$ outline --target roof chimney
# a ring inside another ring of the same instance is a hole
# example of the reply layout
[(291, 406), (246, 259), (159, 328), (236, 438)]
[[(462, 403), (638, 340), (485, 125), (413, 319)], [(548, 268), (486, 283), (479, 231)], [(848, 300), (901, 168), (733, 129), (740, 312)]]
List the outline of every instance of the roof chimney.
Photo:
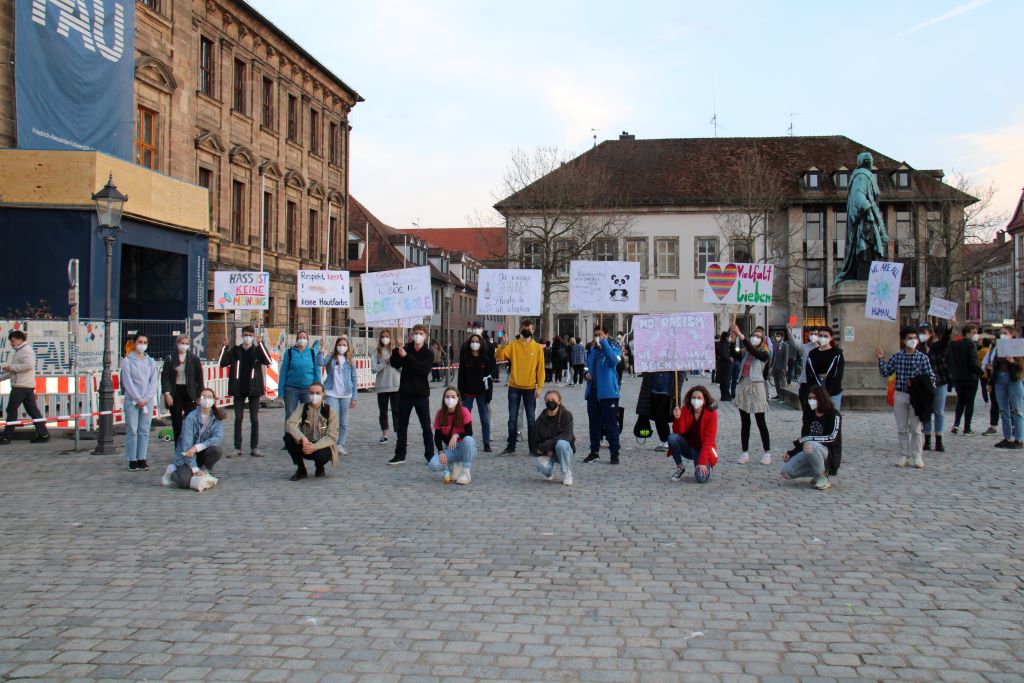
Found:
[(625, 140), (635, 140), (635, 135), (631, 134), (627, 131), (622, 131), (619, 138), (620, 141)]

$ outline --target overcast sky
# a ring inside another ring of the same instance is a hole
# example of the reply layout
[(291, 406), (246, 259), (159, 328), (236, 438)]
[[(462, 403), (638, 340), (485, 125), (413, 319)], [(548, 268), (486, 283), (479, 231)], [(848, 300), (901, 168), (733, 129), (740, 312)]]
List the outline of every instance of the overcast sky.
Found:
[(784, 136), (791, 121), (797, 135), (843, 134), (915, 167), (962, 171), (999, 184), (999, 204), (1008, 214), (1024, 186), (1024, 79), (1021, 54), (1024, 2), (1013, 0), (951, 0), (831, 2), (569, 2), (395, 1), (249, 0), (259, 10), (367, 99), (352, 111), (351, 193), (388, 224), (405, 228), (418, 219), (423, 227), (457, 226), (492, 206), (512, 149), (554, 146), (575, 155), (591, 147), (594, 128), (599, 142), (627, 130), (641, 138), (713, 136), (710, 119), (717, 110), (720, 136)]

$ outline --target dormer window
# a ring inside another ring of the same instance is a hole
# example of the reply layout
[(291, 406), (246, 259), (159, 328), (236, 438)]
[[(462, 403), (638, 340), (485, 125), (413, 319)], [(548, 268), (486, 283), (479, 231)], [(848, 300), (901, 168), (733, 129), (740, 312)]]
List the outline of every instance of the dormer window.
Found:
[(818, 191), (821, 189), (820, 184), (820, 173), (815, 167), (805, 172), (804, 177), (804, 184), (806, 189), (812, 191)]
[(894, 174), (894, 180), (897, 190), (907, 190), (911, 189), (911, 176), (909, 170), (901, 169)]
[(849, 186), (849, 179), (850, 175), (848, 170), (843, 169), (835, 172), (834, 179), (836, 189), (842, 191), (848, 190)]

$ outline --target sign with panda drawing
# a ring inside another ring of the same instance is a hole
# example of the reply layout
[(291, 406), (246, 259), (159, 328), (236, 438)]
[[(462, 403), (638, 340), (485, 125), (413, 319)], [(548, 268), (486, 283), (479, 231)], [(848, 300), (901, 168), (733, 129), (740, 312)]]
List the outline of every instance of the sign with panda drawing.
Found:
[(570, 261), (569, 293), (569, 310), (608, 313), (634, 313), (640, 311), (640, 264), (636, 262), (614, 261)]

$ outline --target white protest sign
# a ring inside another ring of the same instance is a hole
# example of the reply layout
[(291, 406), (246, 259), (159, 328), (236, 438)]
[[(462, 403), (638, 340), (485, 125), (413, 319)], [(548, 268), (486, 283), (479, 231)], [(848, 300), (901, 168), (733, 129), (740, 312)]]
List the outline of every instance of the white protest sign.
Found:
[(360, 274), (364, 302), (366, 323), (416, 317), (433, 316), (433, 303), (429, 265), (419, 267)]
[(771, 306), (772, 302), (775, 269), (773, 265), (764, 263), (741, 263), (709, 262), (706, 269), (706, 282), (704, 290), (704, 302), (719, 304)]
[(714, 334), (714, 314), (708, 312), (654, 315), (641, 315), (633, 318), (635, 365), (637, 372), (648, 372), (678, 370), (698, 370), (713, 369), (715, 365)]
[(903, 267), (903, 263), (873, 261), (869, 273), (865, 311), (865, 318), (892, 321), (897, 321), (899, 317), (900, 284)]
[(311, 270), (298, 270), (297, 275), (297, 306), (301, 308), (346, 308), (350, 307), (349, 282), (349, 273), (345, 271)]
[(481, 269), (479, 273), (477, 308), (477, 315), (527, 315), (532, 316), (541, 314), (541, 295), (542, 271), (535, 269)]
[(937, 297), (933, 297), (928, 311), (928, 315), (944, 319), (951, 319), (956, 313), (958, 304), (956, 302), (947, 300)]
[(269, 274), (265, 272), (233, 271), (214, 271), (214, 308), (218, 310), (267, 310), (269, 306)]
[(640, 293), (640, 266), (639, 262), (614, 261), (570, 261), (569, 310), (607, 313), (628, 312), (638, 312)]
[(1024, 338), (1014, 338), (1010, 339), (1001, 339), (996, 342), (997, 356), (1004, 358), (1011, 358), (1024, 357)]

